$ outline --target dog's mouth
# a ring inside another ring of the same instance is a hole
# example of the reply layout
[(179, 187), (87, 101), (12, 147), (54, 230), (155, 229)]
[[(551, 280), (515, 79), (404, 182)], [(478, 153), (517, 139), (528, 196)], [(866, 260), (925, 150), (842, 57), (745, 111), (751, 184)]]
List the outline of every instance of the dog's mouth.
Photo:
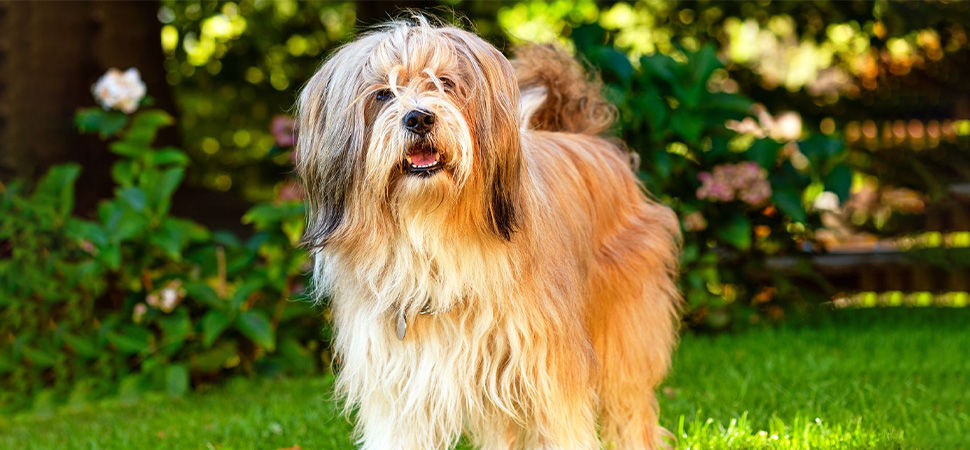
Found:
[(422, 141), (415, 144), (408, 149), (405, 155), (405, 160), (401, 163), (405, 173), (419, 175), (430, 175), (441, 169), (444, 165), (442, 161), (441, 154), (436, 148), (426, 141)]

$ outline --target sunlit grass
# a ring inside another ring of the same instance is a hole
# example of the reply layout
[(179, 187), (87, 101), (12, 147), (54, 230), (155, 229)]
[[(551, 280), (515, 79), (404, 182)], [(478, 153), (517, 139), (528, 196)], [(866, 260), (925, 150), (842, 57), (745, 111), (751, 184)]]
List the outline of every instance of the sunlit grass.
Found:
[(806, 448), (892, 448), (902, 441), (901, 432), (893, 433), (881, 433), (868, 429), (859, 422), (849, 425), (827, 425), (820, 418), (810, 419), (799, 416), (789, 423), (777, 417), (772, 418), (765, 429), (754, 426), (745, 411), (739, 418), (729, 420), (727, 424), (717, 423), (712, 419), (703, 420), (698, 416), (690, 423), (686, 423), (685, 417), (680, 415), (676, 435), (681, 437), (677, 447), (686, 449), (715, 448)]
[[(735, 448), (746, 449), (970, 448), (970, 347), (970, 310), (963, 308), (841, 310), (829, 317), (717, 336), (685, 335), (675, 359), (674, 368), (660, 395), (662, 424), (677, 436), (677, 447), (685, 449)], [(330, 377), (289, 380), (237, 380), (225, 386), (180, 399), (153, 397), (130, 404), (119, 400), (65, 408), (49, 414), (33, 413), (0, 419), (0, 448), (280, 448), (298, 445), (305, 449), (350, 449), (349, 424), (330, 397)]]

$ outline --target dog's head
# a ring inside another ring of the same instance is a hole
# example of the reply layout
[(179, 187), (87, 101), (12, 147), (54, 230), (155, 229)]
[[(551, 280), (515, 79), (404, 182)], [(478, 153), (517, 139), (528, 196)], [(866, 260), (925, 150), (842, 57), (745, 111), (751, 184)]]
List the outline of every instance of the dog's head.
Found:
[(335, 237), (375, 226), (373, 217), (397, 218), (434, 214), (460, 215), (473, 226), (508, 240), (514, 227), (516, 198), (519, 183), (520, 143), (517, 114), (519, 92), (511, 63), (494, 47), (472, 33), (453, 27), (432, 25), (422, 16), (406, 22), (393, 22), (368, 33), (336, 51), (306, 85), (298, 99), (299, 131), (297, 170), (306, 185), (309, 206), (306, 242), (312, 246), (323, 246)]

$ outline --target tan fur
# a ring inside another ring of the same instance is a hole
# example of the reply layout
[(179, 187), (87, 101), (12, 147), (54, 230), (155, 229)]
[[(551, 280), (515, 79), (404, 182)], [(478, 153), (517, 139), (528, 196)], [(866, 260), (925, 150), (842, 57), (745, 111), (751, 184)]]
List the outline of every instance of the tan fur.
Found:
[[(647, 198), (630, 170), (628, 154), (611, 141), (595, 134), (609, 128), (612, 113), (574, 61), (553, 49), (542, 50), (545, 57), (514, 62), (516, 68), (493, 47), (469, 32), (415, 18), (411, 23), (393, 22), (341, 48), (308, 83), (300, 98), (299, 172), (309, 195), (307, 242), (313, 249), (317, 287), (331, 297), (338, 368), (337, 390), (356, 413), (359, 444), (366, 449), (430, 449), (451, 447), (464, 431), (481, 448), (653, 448), (659, 442), (654, 390), (667, 371), (676, 337), (678, 295), (674, 282), (680, 228), (671, 210)], [(400, 168), (403, 154), (415, 138), (402, 128), (402, 116), (415, 107), (433, 111), (437, 118), (430, 139), (446, 160), (445, 168), (428, 178), (405, 175)], [(407, 335), (399, 341), (393, 324), (402, 311), (407, 314)], [(394, 92), (394, 99), (381, 104), (373, 94), (383, 88)], [(536, 79), (542, 69), (567, 75)]]

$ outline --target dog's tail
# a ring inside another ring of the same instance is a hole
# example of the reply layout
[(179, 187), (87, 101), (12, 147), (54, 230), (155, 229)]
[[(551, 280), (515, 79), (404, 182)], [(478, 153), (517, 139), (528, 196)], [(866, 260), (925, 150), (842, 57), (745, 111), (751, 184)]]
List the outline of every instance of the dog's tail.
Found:
[(603, 133), (611, 127), (616, 116), (616, 108), (603, 98), (601, 92), (602, 85), (598, 77), (588, 74), (577, 60), (563, 50), (551, 44), (533, 44), (517, 48), (512, 63), (515, 69), (521, 94), (519, 112), (522, 127), (537, 130), (557, 131), (596, 135)]

